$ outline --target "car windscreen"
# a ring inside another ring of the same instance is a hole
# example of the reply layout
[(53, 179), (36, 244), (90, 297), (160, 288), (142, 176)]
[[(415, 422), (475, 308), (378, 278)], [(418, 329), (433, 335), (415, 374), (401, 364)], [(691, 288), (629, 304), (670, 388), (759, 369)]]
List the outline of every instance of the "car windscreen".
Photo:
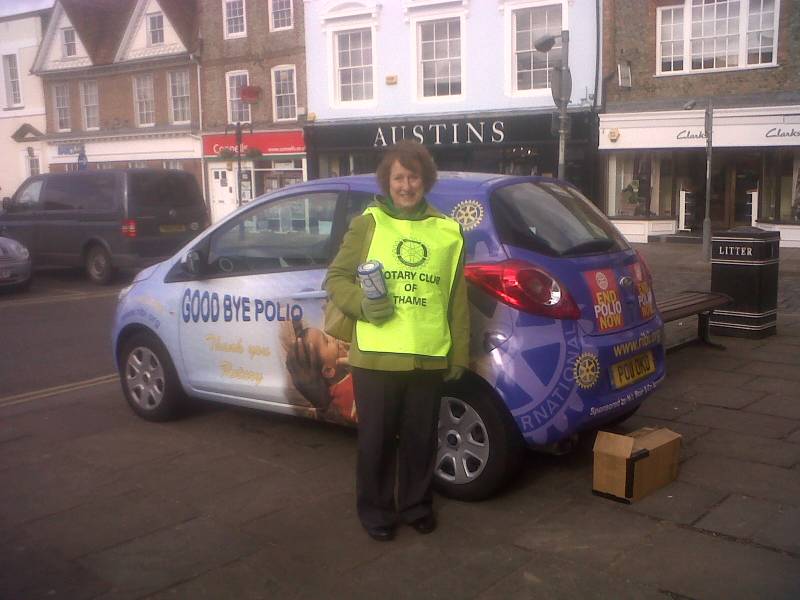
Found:
[(531, 250), (552, 256), (577, 256), (628, 249), (629, 245), (618, 231), (594, 205), (574, 188), (553, 182), (522, 182), (497, 189), (492, 195), (491, 202), (492, 215), (500, 238), (503, 243)]
[(139, 214), (155, 210), (182, 207), (203, 206), (203, 200), (195, 177), (191, 173), (159, 172), (133, 172), (128, 175), (129, 179), (128, 196), (129, 206), (136, 207)]

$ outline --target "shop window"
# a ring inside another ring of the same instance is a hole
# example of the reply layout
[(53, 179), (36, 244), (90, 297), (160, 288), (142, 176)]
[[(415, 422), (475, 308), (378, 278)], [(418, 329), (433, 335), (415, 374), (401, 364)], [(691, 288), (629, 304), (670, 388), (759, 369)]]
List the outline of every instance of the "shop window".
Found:
[(290, 29), (293, 27), (293, 15), (292, 0), (269, 0), (270, 28), (271, 31)]
[(682, 4), (657, 8), (657, 70), (659, 74), (745, 68), (776, 64), (777, 34), (777, 17), (780, 0), (685, 0)]
[(633, 218), (644, 218), (657, 215), (658, 205), (652, 203), (652, 187), (651, 178), (653, 158), (649, 153), (626, 153), (613, 156), (609, 162), (609, 189), (608, 206), (610, 215), (615, 216)]
[(418, 89), (421, 97), (435, 97), (460, 96), (462, 92), (461, 59), (462, 54), (461, 19), (457, 17), (421, 22), (417, 24), (417, 53)]
[(246, 37), (246, 25), (245, 0), (223, 0), (224, 20), (224, 38), (226, 39), (242, 37)]
[(786, 223), (800, 223), (800, 152), (790, 149), (769, 150), (763, 154), (763, 166), (764, 180), (760, 190), (759, 207), (759, 219), (766, 221), (776, 221)]
[(562, 46), (560, 36), (549, 52), (540, 52), (535, 50), (534, 43), (543, 36), (560, 34), (562, 29), (562, 7), (560, 3), (547, 6), (536, 6), (513, 11), (512, 22), (513, 31), (512, 35), (514, 72), (514, 91), (520, 91), (550, 88), (550, 71), (553, 66), (560, 66), (562, 58)]
[(373, 99), (373, 80), (372, 35), (371, 29), (365, 29), (337, 32), (335, 36), (335, 45), (334, 54), (336, 63), (337, 98), (339, 102), (353, 102)]

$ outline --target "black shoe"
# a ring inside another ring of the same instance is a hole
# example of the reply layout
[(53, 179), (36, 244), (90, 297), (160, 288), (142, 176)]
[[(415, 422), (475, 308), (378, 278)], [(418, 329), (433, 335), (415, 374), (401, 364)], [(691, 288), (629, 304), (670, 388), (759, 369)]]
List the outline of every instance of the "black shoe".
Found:
[(437, 523), (435, 516), (431, 514), (416, 520), (410, 523), (410, 524), (418, 533), (423, 534), (428, 534), (432, 532), (436, 529)]
[(395, 528), (391, 526), (378, 526), (374, 527), (365, 528), (368, 534), (374, 540), (382, 542), (394, 540), (395, 534)]

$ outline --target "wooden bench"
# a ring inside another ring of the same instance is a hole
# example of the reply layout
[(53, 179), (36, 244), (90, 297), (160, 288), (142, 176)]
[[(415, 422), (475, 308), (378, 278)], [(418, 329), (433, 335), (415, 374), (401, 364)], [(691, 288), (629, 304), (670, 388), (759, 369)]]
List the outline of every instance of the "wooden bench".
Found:
[(665, 323), (696, 315), (698, 316), (698, 338), (704, 343), (717, 348), (723, 348), (723, 346), (710, 341), (710, 319), (714, 310), (725, 306), (732, 302), (732, 298), (726, 294), (717, 292), (689, 291), (683, 291), (677, 295), (657, 302), (657, 306), (662, 318)]

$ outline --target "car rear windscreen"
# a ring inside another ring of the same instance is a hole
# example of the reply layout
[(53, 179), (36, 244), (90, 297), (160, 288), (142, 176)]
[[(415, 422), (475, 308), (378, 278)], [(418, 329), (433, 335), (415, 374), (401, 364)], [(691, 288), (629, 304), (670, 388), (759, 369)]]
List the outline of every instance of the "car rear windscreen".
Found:
[(503, 243), (531, 250), (552, 256), (576, 256), (617, 251), (629, 248), (628, 243), (600, 210), (574, 188), (553, 182), (523, 182), (503, 187), (495, 191), (491, 199), (492, 214), (500, 238)]
[(150, 209), (203, 206), (203, 200), (195, 177), (191, 173), (159, 172), (134, 172), (129, 174), (128, 202), (130, 207), (136, 207), (138, 213), (146, 212)]

